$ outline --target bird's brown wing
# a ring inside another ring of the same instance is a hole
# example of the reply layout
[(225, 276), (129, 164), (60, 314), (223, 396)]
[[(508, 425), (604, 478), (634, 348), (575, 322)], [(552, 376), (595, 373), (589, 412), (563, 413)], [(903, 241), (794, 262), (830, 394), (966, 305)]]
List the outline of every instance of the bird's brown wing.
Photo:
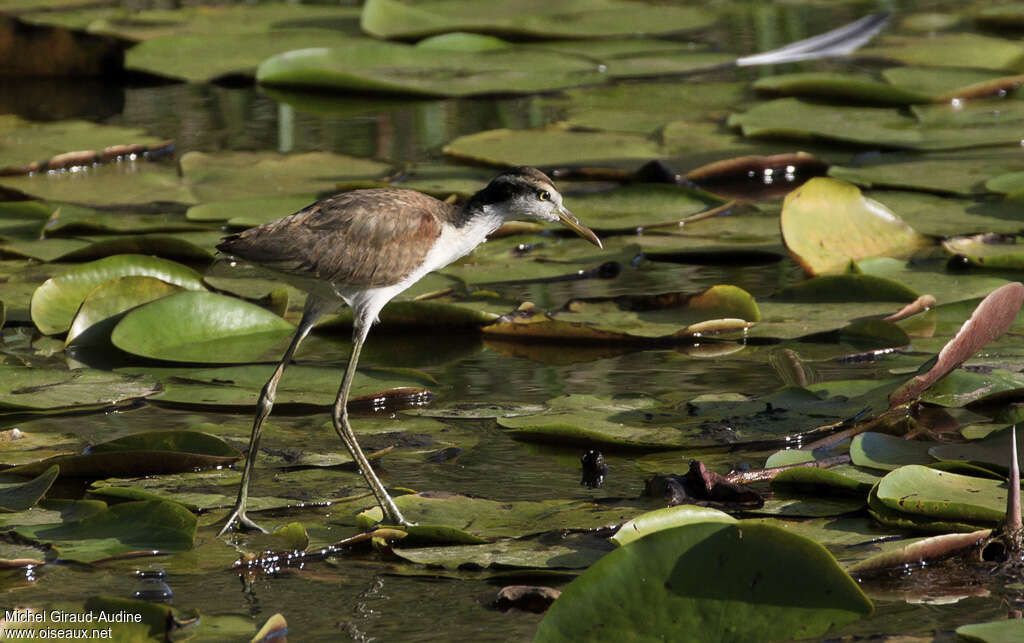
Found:
[(404, 189), (371, 189), (343, 193), (320, 201), (284, 218), (224, 238), (217, 248), (225, 253), (278, 272), (358, 287), (377, 287), (397, 283), (421, 263), (441, 231), (441, 220), (449, 217), (453, 206), (418, 192)]

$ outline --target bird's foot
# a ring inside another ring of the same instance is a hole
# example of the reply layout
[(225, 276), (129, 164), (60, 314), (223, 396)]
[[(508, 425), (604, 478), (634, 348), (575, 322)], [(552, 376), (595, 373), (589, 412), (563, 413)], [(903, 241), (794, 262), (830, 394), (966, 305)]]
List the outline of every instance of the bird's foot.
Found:
[(254, 531), (262, 533), (268, 533), (270, 532), (250, 519), (246, 514), (244, 510), (236, 507), (228, 518), (220, 532), (218, 533), (218, 537), (223, 536), (231, 531), (232, 527), (237, 523), (240, 529), (244, 531)]

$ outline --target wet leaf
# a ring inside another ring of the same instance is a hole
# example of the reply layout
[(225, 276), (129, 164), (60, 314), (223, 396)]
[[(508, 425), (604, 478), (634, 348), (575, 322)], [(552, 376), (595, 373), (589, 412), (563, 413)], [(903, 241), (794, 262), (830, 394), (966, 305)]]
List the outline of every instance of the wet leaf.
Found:
[(717, 640), (819, 637), (831, 628), (852, 622), (872, 611), (871, 603), (825, 550), (815, 542), (772, 526), (742, 523), (700, 523), (657, 532), (612, 552), (570, 584), (546, 615), (537, 632), (537, 641), (558, 641), (592, 637), (597, 630), (613, 638), (677, 636), (682, 628), (696, 638)]
[(69, 329), (76, 313), (84, 300), (95, 287), (109, 280), (127, 276), (149, 276), (189, 290), (203, 290), (201, 276), (186, 266), (160, 258), (137, 255), (116, 255), (78, 266), (47, 280), (33, 294), (31, 306), (32, 320), (44, 334), (60, 333)]
[(875, 45), (861, 49), (857, 55), (867, 57), (882, 57), (905, 64), (1002, 70), (1016, 70), (1019, 63), (1024, 56), (1024, 47), (1012, 40), (970, 33), (953, 33), (926, 36), (886, 36)]
[(1024, 620), (1013, 618), (1008, 619), (976, 624), (965, 625), (955, 628), (958, 636), (968, 641), (980, 643), (1012, 643), (1024, 637)]
[(918, 293), (902, 284), (893, 280), (866, 274), (840, 274), (814, 277), (798, 284), (781, 290), (776, 294), (776, 298), (783, 301), (814, 302), (854, 302), (858, 301), (871, 302), (883, 301), (900, 302), (913, 302), (919, 297)]
[(939, 560), (956, 552), (976, 546), (989, 535), (990, 530), (982, 530), (974, 532), (942, 535), (917, 541), (895, 550), (885, 552), (872, 556), (849, 567), (848, 571), (852, 573), (868, 573), (888, 569), (904, 569), (909, 566)]
[(501, 539), (494, 542), (472, 545), (449, 545), (418, 548), (395, 546), (393, 550), (395, 555), (402, 559), (430, 567), (441, 567), (447, 569), (475, 569), (480, 568), (509, 569), (521, 568), (544, 569), (583, 569), (590, 566), (612, 549), (607, 541), (590, 534), (570, 534), (553, 539), (548, 533), (535, 537), (516, 539)]
[(1018, 247), (1019, 238), (1015, 236), (987, 234), (950, 238), (943, 241), (943, 247), (955, 255), (964, 257), (974, 266), (999, 270), (1018, 270), (1024, 267), (1024, 250)]
[[(410, 540), (421, 540), (467, 544), (482, 543), (494, 538), (520, 537), (547, 531), (563, 529), (590, 529), (618, 524), (637, 512), (636, 507), (568, 500), (524, 501), (502, 502), (444, 492), (423, 492), (400, 496), (394, 499), (400, 510), (419, 524), (408, 530)], [(382, 513), (378, 506), (358, 514), (357, 521), (361, 528), (368, 529), (381, 522)]]
[(908, 226), (881, 204), (865, 197), (854, 185), (828, 178), (815, 178), (789, 194), (784, 202), (781, 218), (782, 235), (788, 250), (810, 274), (833, 273), (843, 271), (849, 262), (876, 256), (907, 256), (916, 249), (930, 246), (931, 242)]
[(128, 276), (102, 282), (87, 295), (75, 316), (67, 335), (66, 346), (73, 343), (77, 346), (102, 344), (109, 339), (109, 334), (126, 311), (146, 303), (182, 291), (182, 287), (171, 284), (154, 277), (140, 276)]
[(733, 523), (737, 520), (725, 512), (710, 508), (693, 505), (680, 505), (659, 509), (642, 514), (628, 521), (622, 525), (611, 539), (616, 545), (621, 547), (655, 532), (700, 522), (720, 522)]
[(929, 453), (929, 449), (940, 443), (930, 441), (912, 440), (880, 433), (867, 432), (856, 436), (850, 446), (850, 453), (853, 463), (858, 466), (890, 471), (909, 464), (930, 464), (935, 460)]
[[(835, 494), (844, 495), (854, 495), (862, 499), (879, 477), (850, 466), (837, 466), (825, 469), (812, 467), (796, 467), (779, 473), (772, 481), (773, 488), (777, 486), (781, 488), (801, 488), (808, 491), (825, 491)], [(784, 515), (791, 515), (795, 514), (795, 508), (787, 505), (784, 511), (779, 511)]]
[(724, 204), (723, 200), (706, 193), (674, 185), (652, 184), (634, 184), (627, 186), (588, 194), (572, 195), (570, 203), (573, 212), (591, 228), (597, 231), (626, 230), (677, 223), (688, 216)]
[[(144, 129), (102, 125), (80, 120), (65, 120), (54, 122), (32, 122), (24, 120), (13, 114), (0, 115), (0, 168), (19, 167), (28, 165), (32, 162), (77, 150), (101, 150), (110, 146), (136, 143), (154, 144), (162, 141), (146, 134)], [(13, 177), (2, 176), (0, 184), (7, 184)]]
[(59, 473), (59, 466), (51, 466), (31, 480), (26, 481), (9, 472), (0, 472), (0, 511), (9, 512), (17, 512), (26, 510), (35, 505), (49, 489)]
[(907, 465), (892, 471), (879, 482), (877, 489), (877, 498), (884, 505), (898, 512), (935, 519), (986, 524), (993, 524), (1002, 520), (1005, 514), (1006, 498), (1005, 482), (953, 474), (918, 465)]
[(227, 221), (230, 226), (249, 227), (263, 224), (293, 213), (316, 201), (316, 194), (310, 193), (297, 195), (267, 196), (256, 198), (241, 198), (232, 200), (207, 202), (190, 207), (186, 213), (186, 218), (191, 221), (205, 222), (210, 221)]
[(200, 292), (182, 292), (158, 300), (131, 311), (118, 322), (111, 335), (112, 344), (127, 352), (155, 359), (209, 363), (242, 362), (254, 361), (294, 332), (294, 327), (283, 319), (260, 307), (241, 300), (212, 293)]
[(491, 94), (532, 93), (601, 82), (603, 78), (593, 62), (574, 56), (563, 56), (516, 47), (475, 51), (472, 55), (434, 47), (374, 41), (360, 41), (332, 47), (303, 48), (274, 56), (261, 63), (256, 74), (257, 81), (267, 87), (314, 88), (339, 92), (354, 91), (419, 96), (445, 96), (456, 97)]
[(69, 371), (34, 369), (20, 366), (0, 366), (0, 409), (13, 410), (37, 410), (88, 407), (96, 408), (116, 404), (123, 401), (151, 396), (159, 390), (153, 379), (142, 376), (129, 376), (88, 369)]
[(16, 533), (33, 541), (50, 544), (57, 550), (60, 559), (84, 562), (91, 562), (117, 555), (142, 550), (151, 550), (167, 552), (186, 551), (192, 548), (197, 522), (196, 517), (179, 504), (160, 501), (125, 502), (83, 519), (56, 525), (25, 526), (15, 529)]
[(280, 154), (272, 152), (231, 152), (209, 153), (191, 151), (180, 156), (179, 165), (183, 179), (197, 199), (204, 202), (254, 198), (265, 196), (277, 197), (302, 193), (334, 192), (336, 183), (343, 180), (376, 179), (388, 171), (389, 165), (365, 159), (338, 154), (315, 152), (299, 154)]
[(653, 416), (660, 404), (657, 399), (646, 397), (604, 397), (578, 394), (559, 397), (548, 401), (546, 410), (539, 414), (517, 417), (498, 417), (498, 423), (517, 439), (533, 441), (552, 442), (582, 446), (654, 449), (680, 448), (684, 442), (683, 433), (671, 427), (652, 426), (644, 420), (645, 414)]
[(614, 165), (621, 162), (632, 166), (663, 155), (658, 146), (645, 137), (623, 133), (578, 131), (558, 126), (528, 130), (495, 129), (462, 136), (452, 141), (442, 149), (445, 154), (459, 160), (498, 166), (523, 165), (547, 166), (564, 165)]
[[(981, 465), (991, 470), (1008, 473), (1009, 461), (1007, 446), (1010, 436), (1010, 430), (1000, 430), (992, 433), (980, 440), (973, 440), (965, 444), (941, 444), (932, 446), (928, 451), (931, 456), (941, 461), (964, 462)], [(1019, 459), (1024, 453), (1024, 432), (1017, 438), (1018, 446), (1017, 450)]]
[(574, 0), (553, 5), (541, 5), (525, 0), (507, 3), (482, 12), (477, 4), (463, 0), (437, 0), (413, 3), (400, 0), (371, 0), (364, 5), (360, 24), (365, 32), (378, 38), (411, 39), (455, 31), (472, 31), (519, 37), (550, 38), (578, 38), (644, 34), (662, 34), (707, 27), (714, 17), (703, 9), (692, 7), (655, 7), (618, 0), (602, 0), (592, 1)]
[(880, 81), (867, 74), (846, 74), (830, 72), (802, 72), (767, 77), (757, 80), (753, 86), (755, 90), (772, 94), (833, 99), (837, 101), (860, 102), (887, 105), (907, 105), (930, 102), (932, 96), (917, 91), (909, 90)]

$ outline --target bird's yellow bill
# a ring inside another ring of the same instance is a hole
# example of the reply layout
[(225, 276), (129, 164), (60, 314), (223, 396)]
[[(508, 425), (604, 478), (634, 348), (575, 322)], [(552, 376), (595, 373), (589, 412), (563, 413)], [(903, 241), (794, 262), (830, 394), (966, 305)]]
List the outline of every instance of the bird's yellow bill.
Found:
[(571, 213), (568, 209), (561, 207), (558, 212), (559, 220), (566, 226), (574, 231), (582, 237), (600, 248), (603, 248), (601, 241), (592, 230), (583, 225), (577, 217)]

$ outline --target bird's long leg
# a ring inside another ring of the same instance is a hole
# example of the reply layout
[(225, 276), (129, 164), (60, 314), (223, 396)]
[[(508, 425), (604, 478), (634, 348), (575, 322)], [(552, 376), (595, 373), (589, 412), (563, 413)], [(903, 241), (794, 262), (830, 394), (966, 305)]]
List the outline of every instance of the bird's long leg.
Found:
[[(337, 398), (334, 405), (332, 417), (335, 429), (352, 456), (381, 507), (385, 523), (408, 526), (413, 524), (406, 521), (379, 479), (359, 446), (348, 419), (347, 401), (361, 350), (371, 324), (360, 319), (358, 312), (355, 316), (355, 326), (353, 330), (353, 348)], [(371, 320), (376, 315), (369, 315)]]
[(267, 531), (246, 516), (248, 489), (253, 472), (264, 420), (270, 413), (274, 403), (278, 383), (286, 367), (293, 357), (299, 345), (309, 332), (324, 310), (320, 301), (310, 295), (307, 301), (300, 323), (284, 355), (272, 375), (263, 388), (257, 402), (257, 410), (252, 429), (246, 461), (236, 503), (232, 512), (218, 535), (223, 535), (228, 532), (236, 521), (244, 528), (265, 532)]

